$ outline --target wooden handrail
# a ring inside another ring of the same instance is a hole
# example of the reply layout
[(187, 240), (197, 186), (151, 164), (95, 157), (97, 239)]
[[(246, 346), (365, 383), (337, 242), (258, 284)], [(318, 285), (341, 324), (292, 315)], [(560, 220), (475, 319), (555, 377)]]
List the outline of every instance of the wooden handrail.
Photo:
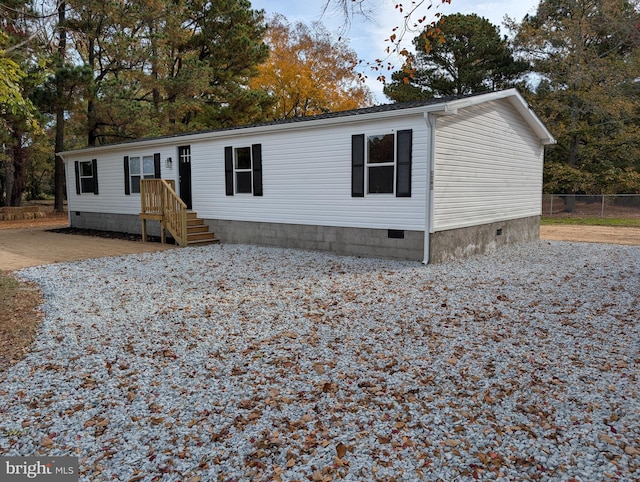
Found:
[(162, 242), (165, 243), (165, 229), (169, 231), (176, 241), (179, 246), (187, 246), (187, 218), (186, 214), (187, 208), (186, 204), (182, 201), (175, 191), (175, 181), (171, 180), (157, 179), (145, 179), (140, 182), (141, 208), (140, 218), (142, 219), (143, 241), (146, 241), (146, 219), (160, 220), (161, 224), (161, 234)]

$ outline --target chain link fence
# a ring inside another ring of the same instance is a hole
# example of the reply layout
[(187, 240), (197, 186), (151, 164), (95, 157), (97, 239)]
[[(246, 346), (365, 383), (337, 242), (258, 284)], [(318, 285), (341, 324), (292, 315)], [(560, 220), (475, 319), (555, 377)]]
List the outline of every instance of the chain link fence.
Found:
[(640, 219), (640, 194), (592, 195), (543, 194), (542, 201), (542, 215), (548, 217), (570, 217), (591, 218), (600, 217), (607, 218)]

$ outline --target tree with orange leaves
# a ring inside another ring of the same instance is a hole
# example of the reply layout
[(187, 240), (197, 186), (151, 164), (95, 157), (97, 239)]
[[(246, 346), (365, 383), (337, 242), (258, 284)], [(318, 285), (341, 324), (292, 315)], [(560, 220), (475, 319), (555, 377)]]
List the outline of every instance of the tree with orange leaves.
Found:
[(302, 23), (291, 25), (283, 16), (277, 15), (270, 21), (265, 41), (270, 46), (270, 58), (259, 67), (259, 75), (252, 80), (250, 87), (254, 89), (260, 89), (268, 93), (275, 103), (270, 117), (274, 120), (307, 116), (329, 112), (341, 111), (372, 105), (372, 97), (368, 88), (362, 81), (355, 69), (358, 64), (357, 56), (344, 40), (336, 39), (319, 23), (315, 23), (310, 27)]

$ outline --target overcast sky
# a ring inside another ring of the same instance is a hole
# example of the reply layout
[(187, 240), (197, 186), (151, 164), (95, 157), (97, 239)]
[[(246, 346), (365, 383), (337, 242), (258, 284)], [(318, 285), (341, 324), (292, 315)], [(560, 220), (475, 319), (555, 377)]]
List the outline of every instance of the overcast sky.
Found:
[[(360, 59), (373, 63), (376, 59), (385, 57), (385, 50), (390, 44), (384, 41), (392, 32), (393, 27), (400, 25), (403, 16), (394, 8), (395, 0), (371, 0), (367, 3), (373, 6), (372, 19), (354, 18), (348, 30), (344, 31), (343, 37), (349, 40), (350, 47), (357, 52)], [(427, 14), (427, 23), (434, 19), (433, 14), (439, 11), (444, 15), (458, 13), (468, 14), (473, 13), (486, 18), (493, 24), (499, 26), (504, 34), (509, 34), (502, 25), (505, 15), (520, 21), (528, 13), (534, 13), (539, 0), (486, 0), (451, 0), (451, 4), (441, 4), (439, 0), (434, 0), (434, 6), (428, 10), (423, 7), (421, 16)], [(308, 24), (320, 20), (329, 30), (338, 32), (344, 25), (344, 18), (332, 10), (322, 15), (323, 0), (250, 0), (254, 9), (264, 9), (268, 17), (274, 13), (280, 13), (292, 22), (301, 21)], [(382, 93), (382, 84), (375, 80), (378, 75), (365, 67), (360, 71), (369, 77), (368, 84), (375, 96), (377, 104), (390, 102)], [(406, 45), (411, 47), (411, 41), (416, 34), (409, 34), (406, 40)], [(402, 63), (393, 57), (389, 59), (398, 69)], [(404, 4), (411, 4), (410, 0), (406, 0)], [(389, 72), (386, 78), (390, 78)]]

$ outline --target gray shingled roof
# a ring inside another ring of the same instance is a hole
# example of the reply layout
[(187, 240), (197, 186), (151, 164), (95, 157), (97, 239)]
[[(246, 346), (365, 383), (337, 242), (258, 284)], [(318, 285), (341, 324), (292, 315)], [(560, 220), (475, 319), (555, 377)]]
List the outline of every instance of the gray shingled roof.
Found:
[[(428, 106), (459, 99), (473, 97), (485, 93), (457, 96), (452, 96), (413, 101), (379, 105), (370, 107), (341, 111), (325, 113), (311, 116), (297, 117), (267, 122), (256, 123), (212, 129), (198, 131), (194, 131), (147, 138), (141, 138), (101, 145), (96, 147), (114, 146), (133, 143), (143, 141), (148, 141), (183, 137), (200, 134), (220, 132), (275, 125), (282, 125), (306, 122), (318, 120), (354, 116), (382, 112), (386, 112)], [(76, 149), (83, 150), (88, 148)]]

